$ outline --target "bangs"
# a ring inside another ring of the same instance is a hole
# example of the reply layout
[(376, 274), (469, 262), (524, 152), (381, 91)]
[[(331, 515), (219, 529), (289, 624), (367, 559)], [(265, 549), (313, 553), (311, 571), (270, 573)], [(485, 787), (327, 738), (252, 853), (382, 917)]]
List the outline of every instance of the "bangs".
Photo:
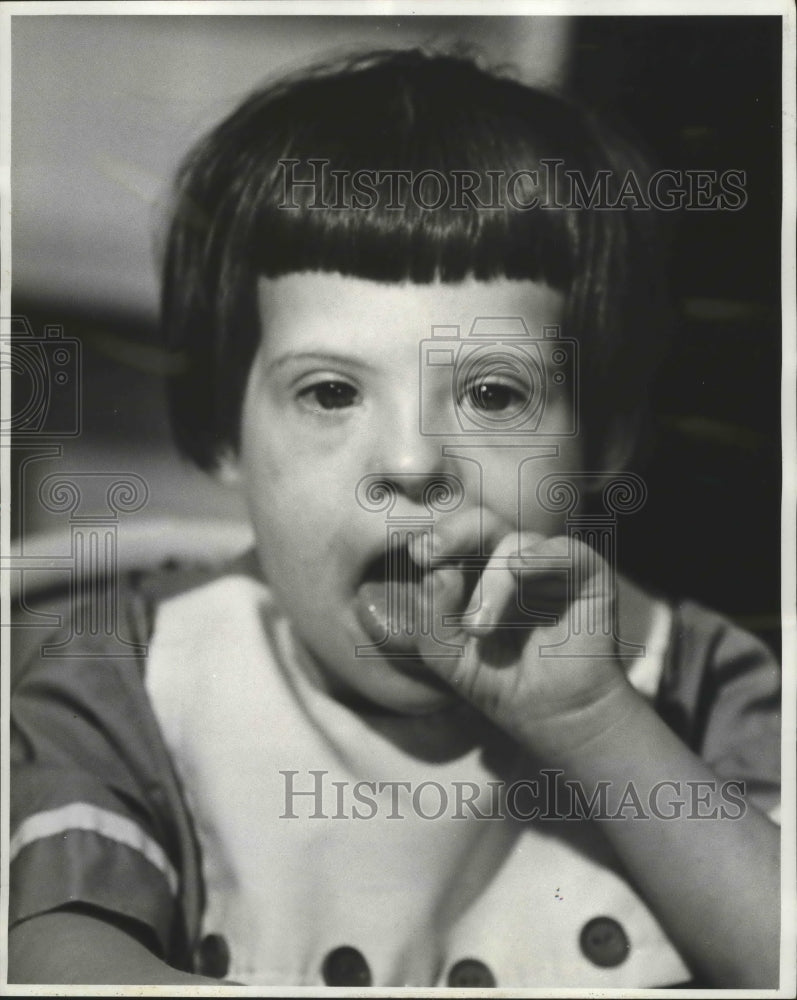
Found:
[[(540, 280), (562, 290), (568, 287), (574, 272), (575, 251), (579, 243), (578, 221), (560, 210), (541, 213), (532, 221), (511, 207), (485, 205), (455, 207), (460, 178), (432, 165), (409, 173), (420, 180), (413, 185), (403, 183), (396, 167), (375, 171), (370, 168), (330, 166), (341, 178), (352, 177), (357, 185), (364, 174), (381, 178), (369, 191), (376, 204), (368, 209), (356, 208), (345, 190), (337, 209), (321, 212), (312, 206), (314, 194), (304, 189), (298, 192), (295, 207), (274, 210), (271, 198), (257, 217), (257, 226), (248, 237), (249, 254), (258, 273), (272, 277), (292, 271), (334, 271), (367, 279), (389, 282), (459, 282), (470, 276), (483, 281), (500, 276)], [(487, 182), (477, 189), (479, 196), (489, 198), (491, 175), (484, 173)], [(400, 200), (401, 208), (390, 209), (391, 199)], [(425, 207), (445, 198), (445, 203), (436, 207)], [(391, 189), (397, 185), (405, 187), (403, 194)]]
[(240, 150), (220, 188), (224, 191), (220, 231), (227, 233), (227, 246), (217, 248), (221, 258), (247, 259), (255, 272), (267, 276), (304, 271), (334, 271), (373, 280), (426, 282), (503, 277), (542, 280), (564, 291), (579, 270), (579, 248), (588, 244), (596, 221), (593, 212), (557, 207), (556, 192), (551, 190), (555, 162), (588, 175), (607, 165), (595, 151), (581, 114), (557, 98), (527, 88), (512, 80), (490, 76), (465, 59), (429, 60), (417, 52), (394, 52), (386, 59), (378, 53), (353, 64), (346, 75), (333, 80), (313, 77), (251, 99), (216, 137), (221, 147)]

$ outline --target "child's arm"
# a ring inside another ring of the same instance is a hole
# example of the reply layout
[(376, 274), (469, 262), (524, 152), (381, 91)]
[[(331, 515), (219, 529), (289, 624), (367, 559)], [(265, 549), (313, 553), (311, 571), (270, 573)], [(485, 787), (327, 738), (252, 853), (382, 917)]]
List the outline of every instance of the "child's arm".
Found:
[(8, 942), (8, 979), (10, 983), (165, 985), (220, 985), (220, 981), (177, 971), (162, 961), (131, 934), (97, 916), (63, 910), (44, 914), (23, 922), (10, 930)]
[[(482, 577), (480, 610), (467, 631), (438, 627), (436, 636), (465, 644), (462, 658), (436, 658), (430, 645), (426, 663), (547, 766), (562, 768), (567, 778), (581, 783), (588, 797), (598, 782), (608, 782), (615, 806), (630, 781), (644, 804), (658, 782), (703, 782), (701, 812), (707, 814), (722, 804), (719, 778), (672, 731), (630, 684), (615, 654), (613, 639), (602, 634), (601, 623), (612, 611), (612, 595), (606, 593), (606, 567), (592, 550), (562, 537), (546, 540), (529, 536), (530, 551), (538, 564), (548, 557), (570, 559), (582, 586), (557, 625), (520, 633), (496, 628), (515, 594), (519, 578), (530, 607), (552, 608), (558, 602), (556, 577), (540, 569), (500, 570), (514, 540), (501, 542)], [(695, 971), (716, 985), (777, 986), (779, 927), (779, 836), (777, 827), (751, 806), (740, 819), (650, 818), (605, 819), (598, 824), (672, 940)], [(464, 581), (456, 568), (434, 570), (435, 617), (461, 610)], [(541, 657), (540, 646), (564, 640), (570, 634), (570, 657)], [(570, 629), (579, 614), (585, 628)], [(507, 663), (506, 649), (514, 643), (514, 654)], [(586, 630), (589, 614), (598, 628)]]
[(651, 790), (661, 781), (701, 782), (699, 812), (714, 819), (701, 819), (685, 814), (672, 819), (649, 818), (600, 821), (600, 827), (670, 937), (688, 963), (715, 986), (776, 987), (778, 983), (780, 892), (778, 827), (751, 805), (742, 817), (719, 819), (720, 811), (728, 806), (719, 793), (720, 781), (708, 766), (687, 748), (652, 709), (629, 685), (605, 709), (604, 729), (592, 733), (560, 758), (559, 765), (590, 789), (600, 780), (609, 780), (614, 788), (623, 789), (631, 780), (645, 805)]
[[(82, 646), (61, 657), (42, 655), (41, 642), (50, 636), (19, 629), (13, 636), (11, 731), (9, 945), (12, 977), (31, 982), (137, 982), (138, 970), (153, 977), (141, 982), (192, 982), (156, 957), (163, 954), (171, 961), (170, 942), (196, 932), (196, 891), (198, 862), (172, 770), (141, 682), (141, 664), (133, 657), (103, 656), (103, 638), (86, 631)], [(120, 625), (121, 634), (137, 636), (126, 616)], [(187, 956), (181, 948), (173, 962), (187, 968)], [(68, 614), (60, 602), (52, 605), (65, 621)], [(128, 603), (120, 597), (119, 607), (126, 615)], [(81, 945), (81, 932), (90, 935)]]

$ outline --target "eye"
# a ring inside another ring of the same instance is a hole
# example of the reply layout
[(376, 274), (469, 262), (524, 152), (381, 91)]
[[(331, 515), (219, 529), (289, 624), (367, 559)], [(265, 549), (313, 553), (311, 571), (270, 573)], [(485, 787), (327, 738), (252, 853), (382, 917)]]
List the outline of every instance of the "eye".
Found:
[(313, 383), (303, 388), (299, 391), (297, 398), (304, 407), (312, 412), (333, 411), (342, 410), (357, 405), (360, 399), (359, 392), (356, 387), (347, 382), (333, 379), (327, 379)]
[(521, 409), (528, 403), (531, 393), (527, 390), (515, 385), (495, 380), (482, 379), (471, 383), (466, 389), (467, 403), (474, 409), (484, 412), (496, 412), (513, 411)]

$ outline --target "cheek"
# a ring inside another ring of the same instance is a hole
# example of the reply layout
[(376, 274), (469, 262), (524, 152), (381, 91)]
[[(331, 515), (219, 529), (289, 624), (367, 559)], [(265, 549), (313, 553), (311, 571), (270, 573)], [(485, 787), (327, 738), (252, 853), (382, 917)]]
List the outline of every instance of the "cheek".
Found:
[(299, 492), (307, 488), (316, 493), (319, 489), (334, 488), (348, 476), (354, 475), (365, 451), (361, 430), (348, 424), (316, 423), (305, 415), (284, 409), (270, 401), (260, 402), (258, 394), (254, 392), (252, 400), (242, 415), (241, 454), (247, 476), (262, 485), (278, 484), (281, 491)]
[(547, 458), (535, 463), (531, 462), (526, 465), (520, 478), (520, 507), (523, 529), (539, 532), (549, 537), (563, 532), (568, 516), (575, 510), (570, 501), (579, 495), (572, 475), (583, 470), (582, 453), (577, 438), (563, 439), (558, 443), (559, 453), (556, 457)]
[(484, 504), (507, 524), (508, 530), (535, 531), (550, 537), (563, 531), (566, 514), (560, 510), (552, 510), (544, 501), (545, 491), (540, 488), (544, 480), (549, 484), (553, 480), (567, 483), (571, 474), (581, 469), (581, 454), (577, 442), (572, 440), (557, 443), (559, 455), (544, 454), (551, 445), (539, 446), (538, 454), (534, 453), (535, 447), (512, 449), (491, 454), (487, 449), (481, 461)]
[(241, 449), (241, 463), (244, 487), (250, 499), (250, 504), (266, 511), (276, 512), (286, 508), (298, 515), (318, 498), (320, 481), (326, 477), (319, 456), (307, 454), (306, 449), (297, 448), (289, 426), (281, 426), (277, 421), (261, 420), (256, 423), (249, 421), (242, 434)]
[(304, 572), (309, 565), (315, 567), (313, 572), (334, 554), (349, 549), (344, 530), (353, 517), (354, 486), (341, 464), (296, 454), (285, 443), (263, 442), (253, 450), (248, 447), (242, 448), (243, 473), (248, 506), (263, 560), (273, 567), (278, 563), (287, 573)]

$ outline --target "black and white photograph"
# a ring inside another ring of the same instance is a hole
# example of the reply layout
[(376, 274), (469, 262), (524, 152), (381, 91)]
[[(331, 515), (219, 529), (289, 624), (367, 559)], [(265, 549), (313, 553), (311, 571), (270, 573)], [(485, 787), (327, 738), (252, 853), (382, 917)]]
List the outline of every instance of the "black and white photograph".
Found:
[(0, 850), (0, 993), (25, 995), (434, 996), (694, 996), (793, 996), (797, 989), (795, 861), (795, 13), (790, 3), (348, 3), (0, 3), (0, 383), (2, 742)]

